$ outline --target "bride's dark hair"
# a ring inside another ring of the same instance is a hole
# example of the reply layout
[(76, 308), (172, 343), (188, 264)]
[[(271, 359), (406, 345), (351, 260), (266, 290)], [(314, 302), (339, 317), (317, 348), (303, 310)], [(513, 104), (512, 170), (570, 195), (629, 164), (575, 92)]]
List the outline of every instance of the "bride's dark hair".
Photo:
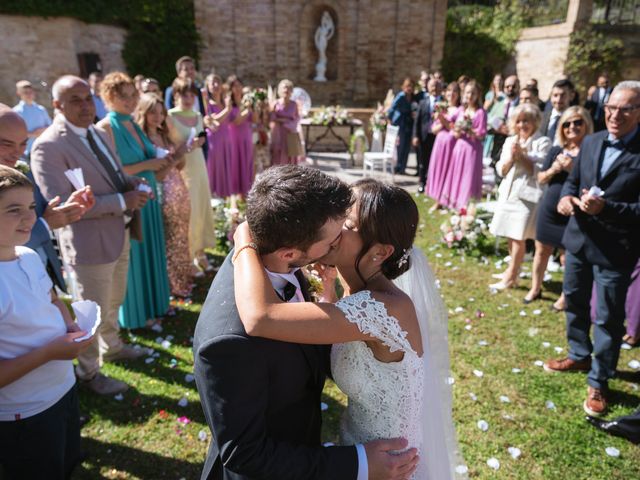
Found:
[(366, 285), (367, 281), (360, 273), (359, 264), (366, 252), (376, 243), (392, 245), (394, 249), (394, 253), (381, 264), (381, 272), (389, 279), (393, 280), (409, 269), (410, 265), (408, 257), (416, 234), (419, 217), (418, 209), (410, 194), (403, 189), (399, 187), (382, 183), (372, 179), (364, 179), (356, 182), (352, 185), (358, 211), (358, 231), (363, 242), (363, 246), (356, 259), (355, 264), (356, 271)]

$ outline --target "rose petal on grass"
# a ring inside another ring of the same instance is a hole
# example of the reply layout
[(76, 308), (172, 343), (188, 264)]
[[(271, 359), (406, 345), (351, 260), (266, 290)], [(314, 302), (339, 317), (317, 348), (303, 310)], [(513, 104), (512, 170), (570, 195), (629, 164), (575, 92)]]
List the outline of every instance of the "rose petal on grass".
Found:
[(477, 422), (477, 426), (481, 431), (485, 432), (488, 431), (489, 427), (489, 423), (484, 420), (480, 420)]
[(470, 397), (472, 401), (477, 401), (477, 396), (472, 392), (470, 392), (469, 394), (469, 398)]
[(120, 393), (116, 395), (115, 394), (114, 399), (118, 401), (122, 401), (124, 397), (122, 397), (124, 396)]
[(510, 403), (510, 401), (509, 397), (505, 395), (501, 395), (499, 398), (502, 403)]
[(606, 454), (609, 456), (614, 457), (618, 457), (620, 456), (620, 452), (617, 448), (613, 447), (607, 447), (605, 450)]
[(487, 459), (487, 465), (494, 470), (496, 470), (497, 471), (500, 467), (500, 462), (494, 457)]
[(460, 306), (459, 306), (455, 308), (454, 312), (456, 313), (460, 313), (464, 311), (464, 308)]
[(161, 341), (161, 346), (166, 349), (169, 349), (171, 347), (171, 343), (170, 341), (165, 339), (162, 343)]
[(560, 353), (565, 349), (562, 347), (556, 346), (555, 348), (554, 346), (554, 351), (558, 353)]
[(551, 346), (550, 342), (542, 342), (542, 347), (545, 348), (549, 348)]
[(540, 360), (536, 360), (534, 363), (535, 366), (542, 367), (544, 366), (544, 362)]
[(160, 344), (164, 341), (164, 338), (159, 336), (155, 339), (155, 343)]
[(155, 360), (156, 359), (152, 357), (148, 357), (145, 359), (145, 363), (148, 364), (150, 364), (154, 362)]
[(468, 467), (465, 465), (457, 465), (455, 468), (455, 472), (460, 475), (464, 475), (464, 474), (468, 473)]
[(185, 381), (188, 383), (190, 383), (194, 381), (195, 380), (195, 376), (192, 374), (186, 374), (185, 377)]
[(473, 373), (474, 375), (479, 378), (483, 377), (484, 373), (482, 371), (475, 369), (474, 368)]
[(519, 313), (520, 316), (525, 316), (527, 315), (526, 311), (522, 310)]
[(516, 374), (521, 372), (521, 369), (517, 368), (512, 368), (511, 372)]
[(534, 309), (532, 313), (535, 315), (540, 315), (542, 312), (542, 310), (538, 309)]
[(154, 332), (158, 333), (162, 332), (162, 327), (161, 325), (156, 323), (151, 328)]
[(640, 368), (640, 362), (637, 360), (634, 359), (628, 362), (628, 366), (633, 369), (636, 370)]
[(323, 402), (321, 402), (321, 411), (327, 411), (328, 409), (329, 408), (327, 403)]
[(182, 416), (177, 419), (177, 421), (180, 423), (184, 425), (191, 423), (191, 421), (188, 417), (184, 416)]
[(507, 449), (509, 453), (513, 459), (517, 459), (521, 456), (521, 452), (522, 453), (520, 449), (516, 447), (508, 447), (508, 449)]
[(206, 432), (204, 430), (200, 430), (198, 433), (198, 440), (202, 442), (206, 441), (208, 436)]
[(466, 331), (467, 330), (471, 330), (472, 328), (473, 327), (469, 324), (464, 327)]
[(478, 345), (481, 346), (487, 346), (488, 344), (488, 342), (484, 340), (480, 340), (479, 342), (478, 340)]
[(178, 406), (185, 408), (188, 404), (188, 400), (184, 397), (182, 397), (178, 402)]
[(632, 346), (625, 342), (621, 345), (621, 349), (627, 350), (631, 350), (632, 348)]
[(547, 400), (545, 403), (546, 408), (550, 410), (556, 410), (556, 406), (553, 401)]

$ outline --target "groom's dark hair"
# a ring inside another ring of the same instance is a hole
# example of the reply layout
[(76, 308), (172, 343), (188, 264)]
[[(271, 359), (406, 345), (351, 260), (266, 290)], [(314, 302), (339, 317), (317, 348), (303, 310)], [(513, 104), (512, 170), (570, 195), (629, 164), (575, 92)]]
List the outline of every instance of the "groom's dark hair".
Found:
[(325, 174), (318, 169), (294, 165), (270, 167), (257, 177), (248, 195), (246, 216), (253, 239), (258, 247), (260, 254), (269, 254), (281, 248), (293, 247), (305, 251), (314, 243), (320, 240), (321, 227), (329, 220), (344, 217), (352, 202), (352, 194), (349, 186), (338, 179)]

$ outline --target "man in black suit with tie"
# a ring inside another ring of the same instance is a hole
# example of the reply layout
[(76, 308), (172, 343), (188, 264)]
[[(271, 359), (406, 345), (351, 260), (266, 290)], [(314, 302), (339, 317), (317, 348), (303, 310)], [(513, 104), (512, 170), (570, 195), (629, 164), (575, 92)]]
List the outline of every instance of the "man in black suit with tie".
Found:
[(285, 301), (303, 301), (308, 299), (304, 278), (297, 268), (316, 261), (338, 246), (346, 213), (352, 202), (349, 186), (315, 169), (293, 165), (269, 168), (257, 178), (247, 198), (247, 220), (255, 243), (242, 246), (228, 256), (214, 279), (197, 324), (194, 336), (195, 377), (206, 419), (213, 435), (201, 477), (202, 480), (244, 480), (257, 479), (290, 480), (355, 480), (408, 478), (416, 461), (415, 448), (399, 455), (391, 455), (388, 451), (404, 449), (406, 442), (399, 440), (379, 440), (362, 445), (321, 447), (320, 442), (321, 417), (320, 402), (325, 376), (329, 371), (329, 347), (296, 344), (248, 336), (240, 320), (235, 301), (233, 259), (249, 247), (258, 251), (276, 292)]
[(420, 100), (413, 126), (412, 143), (417, 150), (417, 156), (419, 183), (418, 192), (424, 193), (429, 162), (435, 140), (435, 136), (431, 130), (433, 112), (435, 111), (435, 104), (441, 100), (441, 85), (436, 79), (430, 78), (427, 83), (427, 90), (422, 99)]
[[(617, 85), (604, 108), (607, 131), (599, 132), (585, 138), (572, 170), (563, 187), (557, 212), (570, 217), (563, 239), (567, 253), (563, 288), (567, 303), (567, 335), (569, 346), (569, 356), (561, 360), (551, 360), (545, 364), (545, 370), (558, 372), (575, 371), (588, 371), (588, 394), (582, 408), (591, 416), (600, 416), (606, 411), (608, 402), (608, 380), (615, 375), (624, 329), (625, 301), (632, 271), (640, 255), (640, 126), (640, 81), (626, 81)], [(592, 288), (594, 283), (597, 297), (597, 308), (592, 342), (589, 334), (591, 326), (590, 303)]]
[(598, 78), (595, 86), (590, 87), (587, 95), (587, 99), (584, 106), (591, 114), (594, 124), (594, 131), (601, 131), (606, 129), (604, 106), (607, 102), (612, 91), (612, 88), (609, 84), (609, 78), (606, 73), (602, 73)]
[(562, 114), (570, 105), (574, 88), (572, 82), (567, 79), (562, 79), (554, 82), (551, 92), (550, 98), (543, 113), (543, 118), (538, 131), (542, 135), (547, 137), (554, 142), (559, 120)]

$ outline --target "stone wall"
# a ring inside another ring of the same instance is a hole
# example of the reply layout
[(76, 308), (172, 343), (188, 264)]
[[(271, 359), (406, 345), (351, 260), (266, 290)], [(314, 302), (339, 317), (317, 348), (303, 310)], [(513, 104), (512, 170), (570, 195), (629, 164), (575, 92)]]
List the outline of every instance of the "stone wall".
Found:
[(0, 102), (14, 105), (17, 101), (15, 94), (15, 82), (22, 79), (27, 79), (40, 88), (38, 95), (38, 102), (48, 107), (50, 106), (50, 88), (54, 80), (64, 74), (80, 74), (80, 69), (77, 55), (83, 53), (94, 53), (100, 56), (103, 71), (121, 70), (125, 69), (121, 54), (126, 33), (124, 29), (111, 26), (90, 24), (64, 17), (49, 18), (0, 15), (0, 54)]
[[(439, 66), (443, 50), (447, 0), (313, 0), (305, 1), (275, 0), (195, 0), (196, 24), (202, 39), (200, 54), (200, 70), (205, 74), (212, 70), (224, 77), (236, 72), (246, 84), (257, 85), (271, 84), (275, 86), (280, 79), (288, 78), (309, 92), (315, 105), (339, 103), (350, 106), (356, 105), (367, 106), (382, 100), (391, 86), (396, 91), (405, 75), (417, 76), (421, 69), (434, 69)], [(335, 25), (335, 33), (327, 48), (327, 82), (313, 82), (317, 53), (313, 37), (323, 11), (329, 11)]]

